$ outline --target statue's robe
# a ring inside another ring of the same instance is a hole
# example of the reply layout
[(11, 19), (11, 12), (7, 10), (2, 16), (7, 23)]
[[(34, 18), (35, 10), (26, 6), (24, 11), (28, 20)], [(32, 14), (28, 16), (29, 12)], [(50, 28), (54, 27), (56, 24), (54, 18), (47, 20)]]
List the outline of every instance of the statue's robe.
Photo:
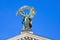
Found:
[(28, 18), (24, 17), (23, 18), (22, 24), (24, 24), (25, 29), (30, 29), (32, 27), (31, 18), (27, 17)]

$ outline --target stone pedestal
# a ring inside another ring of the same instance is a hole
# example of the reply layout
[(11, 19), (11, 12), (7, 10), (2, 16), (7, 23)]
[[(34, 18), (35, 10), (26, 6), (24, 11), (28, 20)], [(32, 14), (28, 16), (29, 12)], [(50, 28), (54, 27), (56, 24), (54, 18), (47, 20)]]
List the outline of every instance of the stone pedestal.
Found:
[(33, 31), (31, 30), (22, 30), (21, 34), (28, 33), (34, 34), (33, 33)]

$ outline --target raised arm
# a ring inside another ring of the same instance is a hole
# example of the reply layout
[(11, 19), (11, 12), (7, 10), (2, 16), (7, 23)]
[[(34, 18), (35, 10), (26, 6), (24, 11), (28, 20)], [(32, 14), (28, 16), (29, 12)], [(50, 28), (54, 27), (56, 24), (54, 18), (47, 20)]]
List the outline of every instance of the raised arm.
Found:
[(34, 17), (35, 13), (35, 11), (33, 7), (30, 9), (30, 12), (29, 17), (32, 19)]

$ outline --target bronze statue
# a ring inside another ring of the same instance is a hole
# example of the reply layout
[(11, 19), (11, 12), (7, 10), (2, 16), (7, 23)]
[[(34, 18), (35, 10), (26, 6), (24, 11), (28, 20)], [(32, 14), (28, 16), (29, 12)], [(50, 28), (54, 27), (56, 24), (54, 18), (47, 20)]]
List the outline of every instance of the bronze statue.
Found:
[[(17, 16), (18, 14), (22, 15), (23, 19), (22, 23), (24, 26), (23, 30), (27, 30), (31, 29), (32, 25), (32, 18), (34, 17), (35, 13), (35, 11), (33, 7), (25, 6), (24, 6), (20, 8), (16, 14)], [(24, 11), (25, 9), (30, 10), (29, 15), (26, 11), (26, 14)], [(25, 14), (24, 15), (24, 13), (25, 13)]]

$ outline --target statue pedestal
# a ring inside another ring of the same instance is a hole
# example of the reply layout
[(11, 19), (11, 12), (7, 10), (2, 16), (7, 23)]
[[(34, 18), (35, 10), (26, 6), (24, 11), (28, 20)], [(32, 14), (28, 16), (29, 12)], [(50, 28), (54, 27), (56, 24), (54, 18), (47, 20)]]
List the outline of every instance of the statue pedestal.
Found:
[(33, 33), (33, 31), (31, 30), (23, 30), (22, 29), (21, 34), (28, 33), (34, 34)]

